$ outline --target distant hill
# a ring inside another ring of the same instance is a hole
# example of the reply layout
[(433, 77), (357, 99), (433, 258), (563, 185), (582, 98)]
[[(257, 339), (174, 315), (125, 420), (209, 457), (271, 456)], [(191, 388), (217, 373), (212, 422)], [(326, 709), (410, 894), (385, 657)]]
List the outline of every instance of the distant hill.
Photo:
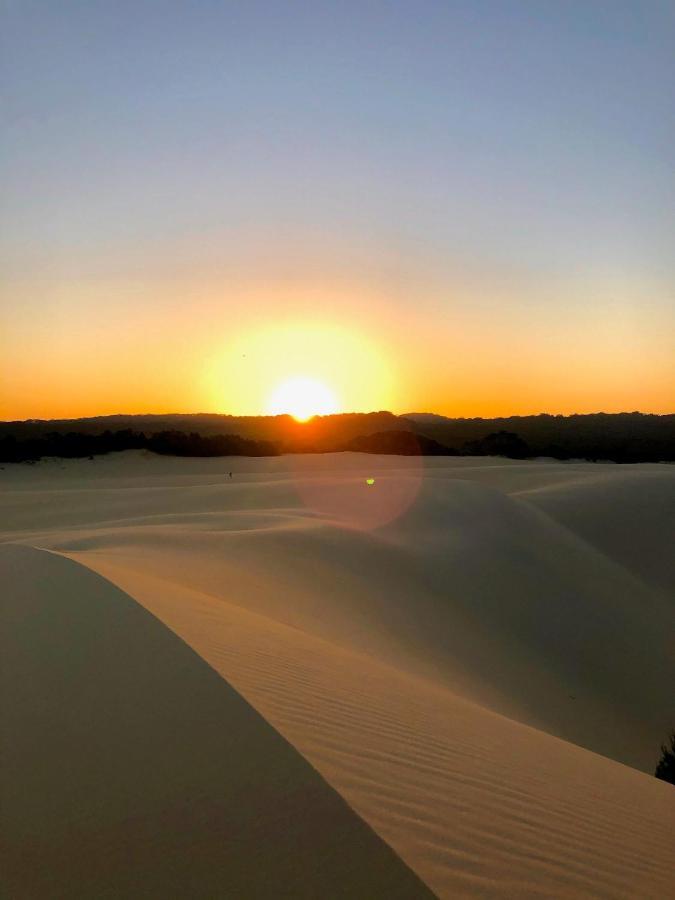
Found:
[(78, 419), (36, 420), (0, 422), (0, 438), (10, 436), (19, 440), (44, 437), (53, 432), (94, 435), (129, 430), (149, 435), (170, 432), (196, 433), (204, 437), (237, 435), (244, 439), (275, 442), (282, 452), (334, 450), (355, 436), (391, 430), (414, 430), (414, 425), (389, 412), (381, 411), (369, 413), (351, 413), (316, 417), (303, 424), (288, 415), (270, 416), (236, 416), (216, 414), (171, 414), (113, 415)]
[(675, 460), (675, 414), (659, 415), (631, 412), (613, 414), (601, 413), (565, 416), (547, 414), (493, 418), (450, 418), (428, 413), (408, 413), (402, 420), (412, 426), (416, 432), (431, 438), (444, 445), (473, 453), (479, 452), (480, 442), (492, 437), (484, 446), (488, 453), (490, 444), (494, 445), (497, 434), (505, 432), (516, 436), (528, 446), (520, 450), (526, 456), (549, 456), (562, 459), (577, 458), (616, 460), (622, 462)]
[(419, 424), (428, 424), (441, 423), (451, 421), (449, 418), (438, 414), (425, 412), (427, 413), (406, 413), (401, 415), (400, 418)]
[(380, 454), (409, 455), (455, 455), (458, 451), (453, 451), (434, 440), (423, 435), (408, 431), (397, 430), (395, 431), (379, 432), (368, 435), (360, 435), (345, 444), (344, 449), (352, 451)]
[(17, 422), (0, 422), (0, 460), (35, 459), (45, 455), (82, 456), (122, 449), (139, 448), (178, 455), (271, 455), (281, 453), (356, 450), (370, 453), (500, 455), (521, 459), (543, 455), (561, 459), (578, 458), (626, 462), (675, 461), (675, 415), (652, 415), (633, 413), (557, 416), (545, 414), (520, 417), (453, 419), (430, 413), (412, 413), (402, 416), (382, 411), (316, 417), (304, 424), (287, 415), (239, 417), (213, 414), (120, 415), (66, 420), (32, 420)]

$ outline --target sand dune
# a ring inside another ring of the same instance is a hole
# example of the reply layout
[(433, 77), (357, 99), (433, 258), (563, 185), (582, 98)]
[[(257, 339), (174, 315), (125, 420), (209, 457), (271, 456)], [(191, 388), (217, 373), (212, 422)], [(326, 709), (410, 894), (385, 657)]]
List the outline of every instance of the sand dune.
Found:
[(652, 772), (660, 742), (672, 725), (675, 627), (664, 541), (675, 506), (675, 473), (670, 467), (535, 463), (461, 459), (408, 460), (352, 454), (258, 460), (158, 460), (136, 453), (103, 460), (11, 467), (0, 473), (5, 539), (56, 550), (99, 572), (169, 625), (311, 763), (350, 805), (438, 896), (666, 896), (675, 872), (667, 830), (675, 821), (672, 788), (620, 763)]
[[(673, 466), (667, 466), (664, 471), (634, 471), (635, 467), (624, 467), (618, 472), (575, 485), (549, 485), (521, 494), (525, 499), (590, 543), (619, 564), (627, 568), (648, 584), (662, 589), (672, 595), (675, 590), (675, 555), (672, 551), (672, 538), (675, 533), (675, 504), (673, 500)], [(619, 511), (617, 515), (607, 514), (613, 509)]]
[(374, 896), (430, 897), (425, 887), (288, 743), (184, 643), (119, 589), (72, 561), (27, 547), (0, 546), (0, 571), (3, 583), (1, 704), (3, 723), (1, 774), (3, 854), (3, 897), (318, 897), (329, 883), (332, 896), (370, 898)]
[(310, 760), (347, 801), (441, 897), (544, 896), (660, 897), (668, 894), (673, 872), (672, 843), (668, 828), (675, 820), (670, 786), (619, 764), (495, 714), (431, 682), (394, 669), (293, 628), (215, 598), (98, 562), (101, 568), (186, 639)]

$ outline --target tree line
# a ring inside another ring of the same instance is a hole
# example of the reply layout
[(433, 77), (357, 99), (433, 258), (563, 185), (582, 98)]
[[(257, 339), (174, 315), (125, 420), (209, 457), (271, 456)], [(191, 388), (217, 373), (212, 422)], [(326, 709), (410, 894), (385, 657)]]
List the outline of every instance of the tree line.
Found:
[(537, 457), (549, 457), (562, 460), (579, 458), (593, 461), (604, 460), (620, 463), (675, 461), (675, 442), (666, 435), (636, 436), (598, 434), (578, 435), (573, 441), (568, 433), (562, 445), (535, 438), (528, 442), (516, 432), (500, 430), (454, 444), (440, 440), (441, 436), (396, 429), (352, 436), (336, 433), (329, 440), (307, 432), (301, 439), (271, 440), (254, 439), (236, 434), (206, 434), (169, 430), (152, 433), (130, 429), (95, 433), (76, 431), (27, 434), (22, 436), (0, 432), (0, 462), (32, 462), (45, 457), (84, 458), (116, 451), (140, 449), (163, 455), (191, 457), (246, 456), (274, 456), (285, 453), (315, 453), (348, 451), (383, 454), (437, 456), (498, 456), (521, 460)]
[(147, 450), (157, 454), (188, 457), (249, 456), (270, 456), (279, 454), (278, 447), (272, 442), (251, 440), (235, 435), (204, 436), (194, 432), (166, 431), (148, 435), (129, 429), (114, 431), (105, 431), (101, 434), (65, 433), (53, 432), (42, 437), (18, 439), (10, 435), (0, 439), (0, 462), (25, 462), (36, 461), (45, 457), (84, 458), (125, 450)]

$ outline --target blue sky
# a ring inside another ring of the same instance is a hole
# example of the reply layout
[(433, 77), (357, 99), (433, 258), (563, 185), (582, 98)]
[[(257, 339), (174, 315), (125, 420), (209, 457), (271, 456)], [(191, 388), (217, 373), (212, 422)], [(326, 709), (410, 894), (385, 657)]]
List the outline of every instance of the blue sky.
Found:
[[(532, 341), (561, 325), (567, 334), (588, 329), (588, 306), (640, 332), (640, 347), (625, 347), (644, 379), (645, 394), (675, 373), (667, 364), (663, 330), (675, 325), (674, 268), (675, 4), (668, 2), (302, 2), (2, 2), (2, 8), (2, 143), (3, 304), (13, 345), (25, 340), (38, 313), (58, 330), (77, 325), (85, 334), (98, 310), (105, 317), (142, 307), (157, 318), (182, 301), (162, 286), (209, 284), (195, 301), (202, 316), (213, 310), (213, 285), (221, 283), (218, 302), (237, 322), (242, 314), (242, 284), (286, 282), (330, 285), (327, 305), (336, 317), (351, 312), (355, 293), (376, 294), (385, 313), (442, 332), (448, 321), (466, 322), (478, 308), (496, 320), (495, 339), (508, 339), (504, 318), (514, 315), (520, 336), (528, 316), (535, 319)], [(261, 313), (296, 314), (274, 297)], [(343, 301), (334, 287), (347, 282)]]

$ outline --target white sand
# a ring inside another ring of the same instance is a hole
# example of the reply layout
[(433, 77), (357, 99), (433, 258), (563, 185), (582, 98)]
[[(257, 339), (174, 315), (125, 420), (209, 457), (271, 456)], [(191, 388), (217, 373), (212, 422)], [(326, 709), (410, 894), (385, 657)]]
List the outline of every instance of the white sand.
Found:
[(318, 773), (220, 677), (178, 638), (129, 597), (91, 571), (63, 557), (29, 547), (0, 545), (0, 570), (3, 584), (0, 701), (4, 723), (0, 769), (3, 897), (239, 897), (321, 897), (328, 883), (334, 897), (428, 897), (430, 893)]
[[(178, 460), (133, 453), (102, 459), (5, 467), (1, 474), (4, 540), (51, 548), (102, 574), (176, 631), (242, 696), (297, 749), (418, 876), (439, 896), (553, 896), (664, 897), (673, 889), (674, 788), (643, 773), (653, 771), (660, 743), (673, 725), (672, 685), (675, 681), (672, 561), (668, 551), (675, 507), (675, 469), (668, 466), (621, 466), (459, 459), (410, 460), (349, 454), (264, 460)], [(402, 882), (402, 896), (415, 896), (420, 887)], [(394, 896), (375, 881), (372, 896)], [(267, 865), (263, 846), (257, 865)]]

